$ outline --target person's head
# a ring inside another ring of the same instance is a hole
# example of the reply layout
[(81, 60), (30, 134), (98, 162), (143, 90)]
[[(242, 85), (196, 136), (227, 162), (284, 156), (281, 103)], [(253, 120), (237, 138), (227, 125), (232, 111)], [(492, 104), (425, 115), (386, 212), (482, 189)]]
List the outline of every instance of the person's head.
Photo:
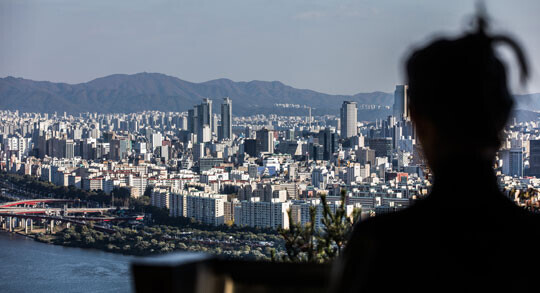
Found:
[(527, 77), (527, 67), (522, 53), (517, 44), (507, 37), (490, 36), (484, 32), (484, 22), (480, 18), (478, 30), (456, 39), (440, 39), (412, 53), (406, 63), (406, 67), (410, 113), (430, 166), (436, 171), (439, 166), (463, 156), (478, 156), (491, 161), (500, 145), (500, 135), (511, 113), (513, 100), (507, 86), (507, 77), (505, 68), (494, 51), (495, 42), (504, 42), (514, 48), (520, 61), (522, 78)]

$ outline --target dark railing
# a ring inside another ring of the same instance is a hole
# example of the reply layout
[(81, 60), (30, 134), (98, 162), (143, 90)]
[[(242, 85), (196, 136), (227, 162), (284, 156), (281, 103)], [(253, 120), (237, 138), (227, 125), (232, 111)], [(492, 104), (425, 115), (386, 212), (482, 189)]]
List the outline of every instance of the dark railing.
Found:
[(274, 292), (285, 293), (292, 292), (296, 293), (307, 292), (326, 292), (330, 276), (330, 265), (326, 264), (267, 262), (262, 262), (242, 260), (229, 260), (201, 253), (172, 253), (159, 256), (142, 258), (134, 261), (131, 268), (136, 292), (177, 292), (212, 293)]

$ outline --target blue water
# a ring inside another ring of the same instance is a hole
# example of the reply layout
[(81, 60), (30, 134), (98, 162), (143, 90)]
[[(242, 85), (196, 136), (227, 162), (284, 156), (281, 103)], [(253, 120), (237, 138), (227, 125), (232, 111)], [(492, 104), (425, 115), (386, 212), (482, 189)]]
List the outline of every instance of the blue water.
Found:
[(0, 232), (0, 292), (131, 292), (132, 288), (129, 265), (133, 257), (115, 254), (94, 250), (65, 247), (41, 243), (22, 236), (4, 232)]

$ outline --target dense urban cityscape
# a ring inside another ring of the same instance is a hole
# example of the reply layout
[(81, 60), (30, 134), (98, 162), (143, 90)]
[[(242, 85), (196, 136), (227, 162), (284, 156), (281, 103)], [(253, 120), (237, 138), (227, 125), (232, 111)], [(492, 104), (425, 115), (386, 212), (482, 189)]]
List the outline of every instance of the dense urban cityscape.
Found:
[[(341, 190), (346, 190), (346, 209), (349, 217), (354, 209), (361, 210), (361, 219), (406, 208), (415, 200), (427, 195), (430, 188), (430, 174), (424, 161), (407, 108), (407, 85), (397, 85), (394, 94), (394, 115), (374, 122), (363, 121), (357, 115), (356, 102), (344, 101), (339, 116), (311, 117), (311, 108), (306, 106), (306, 116), (255, 115), (247, 117), (233, 116), (234, 97), (221, 100), (205, 99), (186, 113), (169, 113), (150, 111), (138, 113), (83, 113), (76, 115), (2, 111), (0, 120), (1, 168), (3, 172), (29, 176), (54, 185), (104, 193), (109, 196), (119, 189), (127, 190), (130, 198), (150, 197), (150, 205), (168, 210), (170, 217), (191, 218), (202, 224), (216, 226), (221, 225), (269, 229), (288, 228), (290, 223), (305, 225), (310, 222), (309, 207), (317, 208), (315, 227), (321, 229), (322, 206), (319, 195), (325, 194), (334, 211), (339, 204)], [(500, 187), (520, 205), (528, 203), (532, 208), (536, 203), (533, 198), (525, 198), (514, 191), (538, 187), (540, 174), (540, 146), (538, 122), (533, 122), (508, 125), (505, 140), (496, 163)], [(215, 113), (213, 103), (219, 103), (220, 115)], [(456, 173), (456, 183), (474, 178), (460, 178)]]

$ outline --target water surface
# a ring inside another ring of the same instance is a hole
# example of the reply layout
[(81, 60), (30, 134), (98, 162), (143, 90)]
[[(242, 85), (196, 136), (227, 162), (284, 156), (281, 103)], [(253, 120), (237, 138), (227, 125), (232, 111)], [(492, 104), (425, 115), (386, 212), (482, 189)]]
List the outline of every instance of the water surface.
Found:
[(0, 232), (0, 292), (132, 292), (132, 287), (129, 268), (130, 262), (134, 257), (104, 252), (99, 250), (65, 247), (41, 243), (20, 235)]

